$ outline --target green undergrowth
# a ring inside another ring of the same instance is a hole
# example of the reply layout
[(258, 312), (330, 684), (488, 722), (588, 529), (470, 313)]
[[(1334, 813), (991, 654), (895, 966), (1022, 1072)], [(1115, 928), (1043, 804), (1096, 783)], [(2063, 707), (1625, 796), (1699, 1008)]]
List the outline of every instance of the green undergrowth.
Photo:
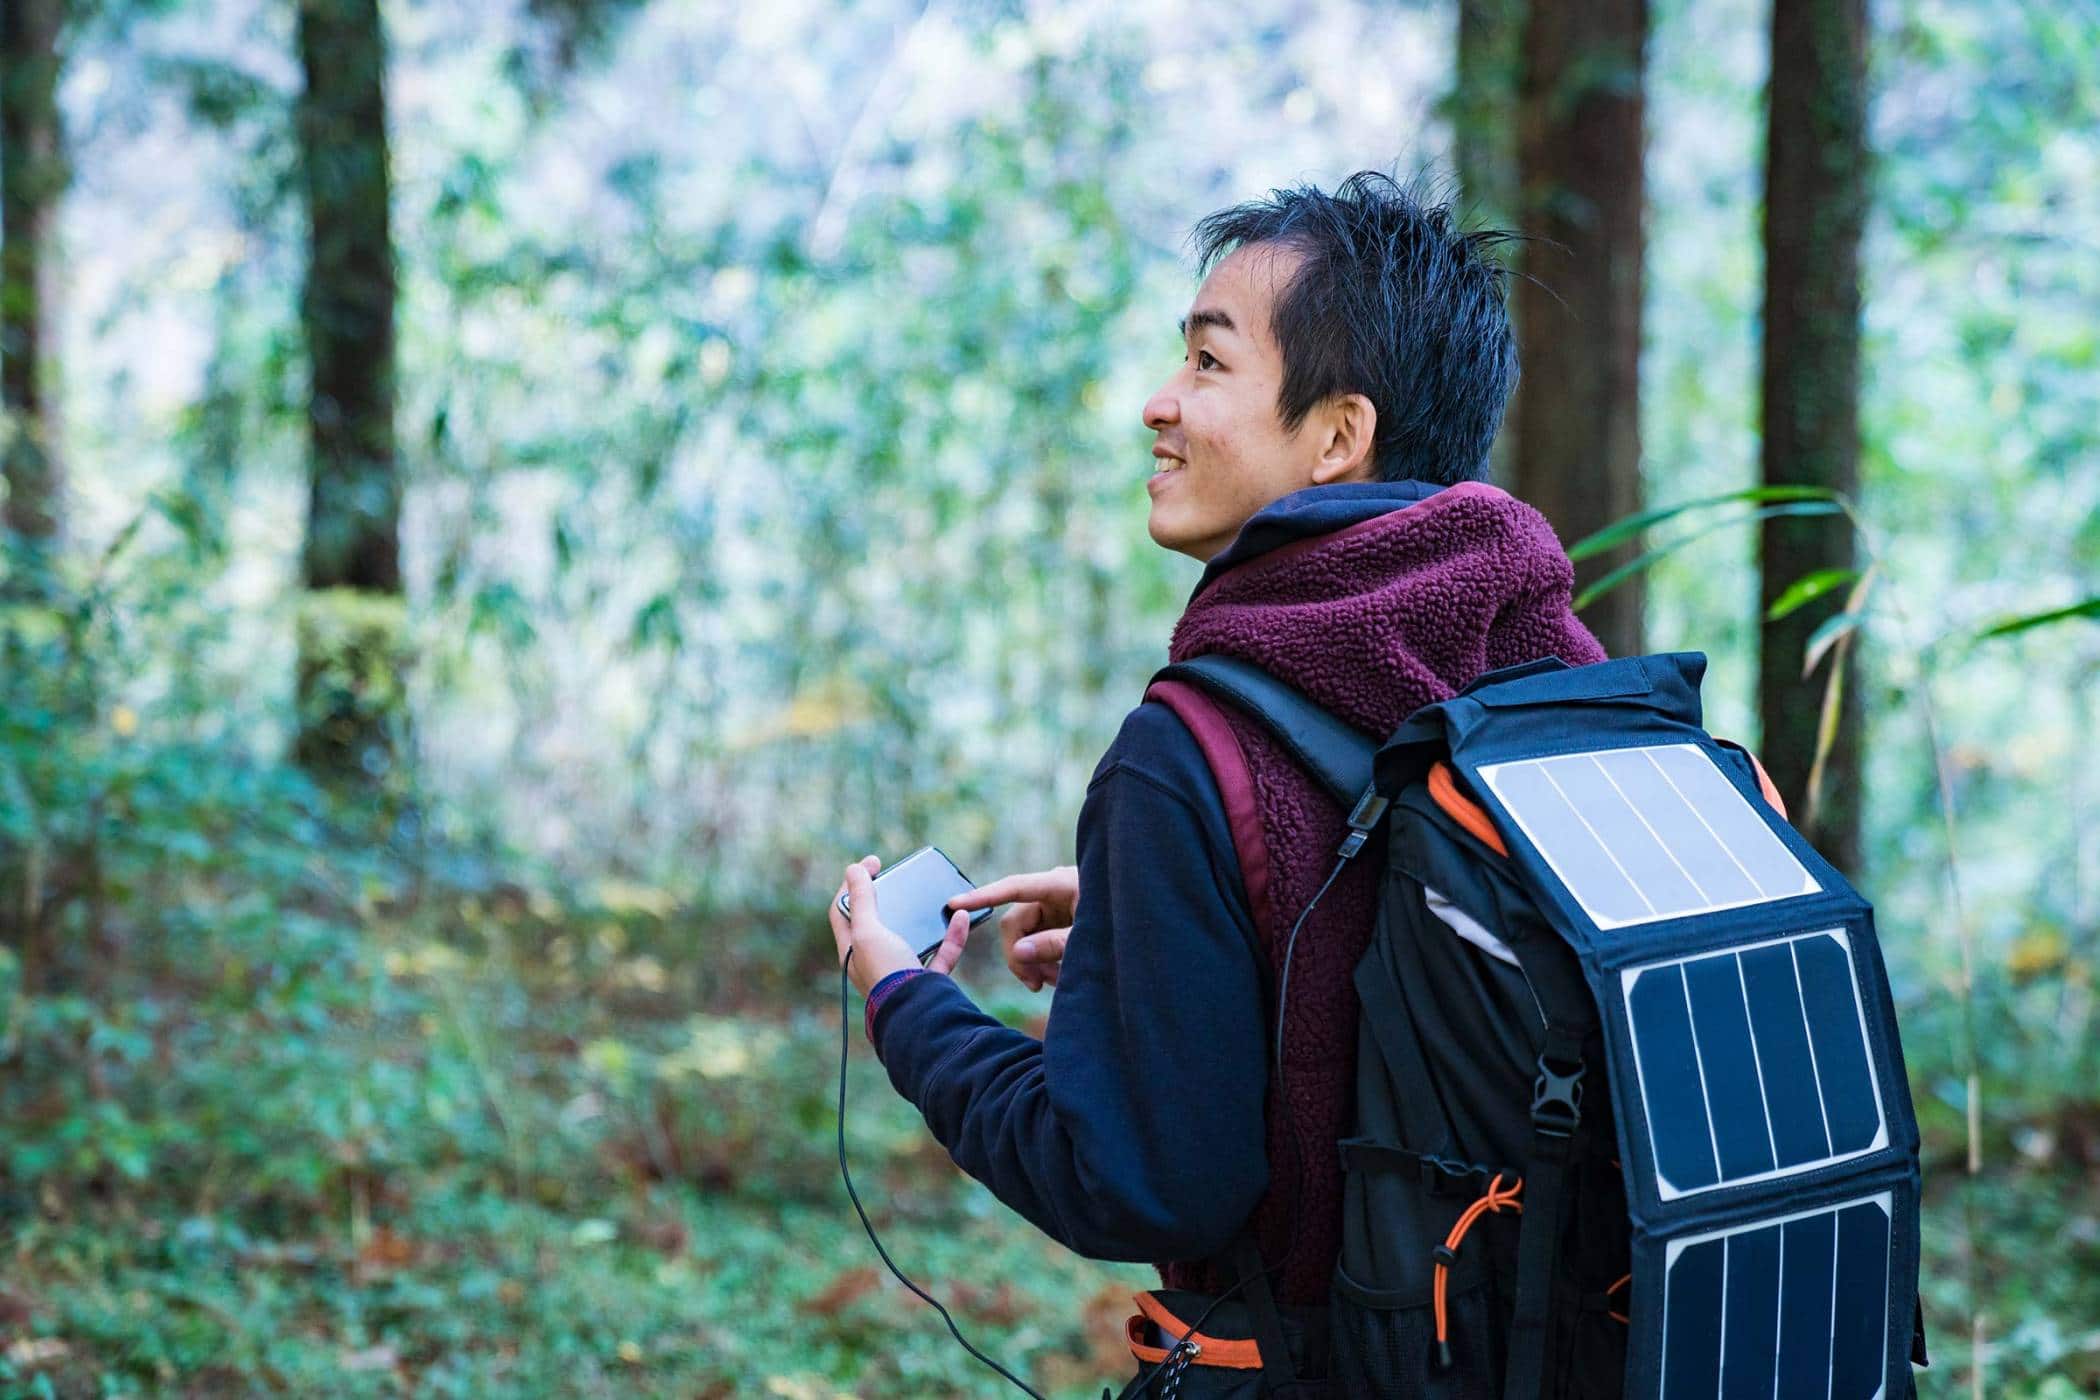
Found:
[[(1004, 1386), (954, 1345), (934, 1313), (883, 1273), (840, 1184), (835, 1141), (839, 1033), (836, 985), (807, 933), (774, 929), (768, 966), (701, 975), (714, 927), (646, 890), (610, 885), (563, 903), (501, 883), (413, 896), (382, 851), (265, 898), (205, 879), (121, 937), (132, 957), (113, 973), (74, 960), (48, 972), (87, 989), (13, 996), (0, 1097), (10, 1128), (0, 1155), (0, 1395), (885, 1396), (996, 1395)], [(890, 1089), (861, 1038), (854, 998), (848, 1143), (858, 1189), (898, 1263), (950, 1305), (967, 1336), (1050, 1394), (1093, 1397), (1128, 1364), (1113, 1343), (1146, 1270), (1075, 1260), (957, 1173)], [(790, 1012), (772, 994), (782, 984), (800, 988)], [(738, 987), (760, 988), (763, 1002), (739, 1005)]]
[[(606, 951), (606, 922), (586, 968), (368, 930), (369, 949), (341, 951), (355, 993), (317, 1015), (204, 1017), (173, 1003), (106, 1016), (78, 1004), (40, 1004), (19, 1032), (10, 1103), (0, 1393), (26, 1395), (607, 1395), (901, 1397), (1012, 1394), (954, 1345), (936, 1315), (884, 1274), (845, 1197), (834, 1154), (838, 1016), (829, 978), (811, 971), (800, 1012), (681, 1010), (647, 960)], [(860, 1043), (855, 1004), (849, 1147), (860, 1191), (897, 1262), (950, 1306), (971, 1339), (1052, 1395), (1091, 1398), (1126, 1369), (1116, 1343), (1128, 1293), (1148, 1282), (1146, 1270), (1081, 1262), (1049, 1242), (952, 1169)], [(2028, 1146), (1974, 1191), (1991, 1329), (1991, 1395), (2056, 1398), (2100, 1388), (2100, 1337), (2071, 1319), (2100, 1317), (2100, 1218), (2083, 1177)], [(1926, 1298), (1937, 1366), (1922, 1379), (1924, 1395), (1965, 1393), (1967, 1295), (1957, 1145), (1930, 1110)], [(92, 1073), (54, 1048), (64, 1043), (103, 1065)], [(1024, 998), (990, 993), (1017, 1020)]]
[[(846, 1199), (835, 1156), (840, 1003), (821, 906), (731, 910), (627, 881), (560, 882), (428, 828), (406, 799), (373, 831), (283, 769), (246, 762), (232, 747), (141, 743), (119, 722), (70, 747), (39, 743), (23, 707), (0, 715), (11, 780), (39, 801), (10, 809), (0, 861), (46, 895), (46, 914), (0, 949), (0, 1396), (775, 1396), (788, 1400), (1005, 1395), (1005, 1385), (956, 1347), (934, 1313), (883, 1272)], [(1930, 979), (1912, 978), (1903, 1017), (1928, 1164), (1925, 1300), (1936, 1360), (1925, 1395), (1967, 1393), (1971, 1261), (1985, 1307), (1989, 1395), (2038, 1398), (2100, 1393), (2100, 1119), (2078, 1038), (2058, 1046), (2049, 1027), (2077, 1024), (2082, 970), (2058, 957), (1981, 986), (1986, 1176), (1966, 1191), (1957, 1006)], [(1120, 1325), (1149, 1270), (1075, 1260), (959, 1174), (891, 1090), (861, 1038), (854, 999), (848, 1144), (860, 1192), (900, 1266), (947, 1302), (973, 1341), (1060, 1400), (1092, 1400), (1128, 1372)], [(1028, 1025), (1048, 1001), (1019, 992), (982, 948), (970, 960), (979, 995), (1009, 1023)]]

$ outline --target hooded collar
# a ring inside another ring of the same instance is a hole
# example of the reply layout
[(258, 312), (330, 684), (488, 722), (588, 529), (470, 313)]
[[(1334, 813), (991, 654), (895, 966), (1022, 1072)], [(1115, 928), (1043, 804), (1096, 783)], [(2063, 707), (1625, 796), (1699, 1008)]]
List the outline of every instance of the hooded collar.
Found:
[(1208, 562), (1190, 597), (1191, 603), (1221, 574), (1270, 550), (1309, 537), (1327, 534), (1414, 504), (1445, 488), (1427, 481), (1405, 479), (1396, 481), (1350, 482), (1308, 486), (1291, 492), (1264, 506), (1245, 522), (1231, 544)]
[(1338, 484), (1291, 493), (1258, 513), (1210, 566), (1169, 639), (1171, 662), (1206, 653), (1233, 654), (1276, 675), (1366, 733), (1384, 734), (1420, 705), (1448, 698), (1485, 671), (1551, 654), (1574, 666), (1604, 659), (1604, 652), (1570, 610), (1573, 570), (1548, 522), (1536, 510), (1486, 482), (1467, 482), (1441, 489), (1408, 481), (1384, 485)]

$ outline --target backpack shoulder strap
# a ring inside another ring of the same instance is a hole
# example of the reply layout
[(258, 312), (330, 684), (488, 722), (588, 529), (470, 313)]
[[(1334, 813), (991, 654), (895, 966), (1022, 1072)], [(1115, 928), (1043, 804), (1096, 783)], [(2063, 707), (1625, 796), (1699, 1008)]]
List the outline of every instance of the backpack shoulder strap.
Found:
[(1259, 667), (1236, 657), (1215, 654), (1196, 657), (1161, 668), (1150, 681), (1180, 680), (1233, 705), (1263, 724), (1271, 735), (1346, 808), (1352, 806), (1371, 784), (1373, 756), (1379, 746), (1378, 740), (1346, 723), (1293, 687)]

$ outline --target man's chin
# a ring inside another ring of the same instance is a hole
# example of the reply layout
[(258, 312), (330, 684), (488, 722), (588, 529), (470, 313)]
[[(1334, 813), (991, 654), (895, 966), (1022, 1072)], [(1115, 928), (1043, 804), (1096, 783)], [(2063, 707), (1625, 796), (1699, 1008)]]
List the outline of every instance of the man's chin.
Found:
[(1153, 542), (1164, 549), (1184, 554), (1201, 562), (1206, 562), (1217, 550), (1206, 548), (1208, 536), (1198, 528), (1193, 528), (1177, 519), (1174, 511), (1155, 504), (1148, 518), (1148, 533)]

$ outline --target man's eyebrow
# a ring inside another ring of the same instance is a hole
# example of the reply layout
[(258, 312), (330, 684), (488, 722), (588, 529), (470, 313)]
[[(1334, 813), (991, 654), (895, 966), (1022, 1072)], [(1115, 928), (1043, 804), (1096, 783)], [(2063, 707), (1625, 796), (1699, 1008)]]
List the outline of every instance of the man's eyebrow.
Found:
[(1191, 326), (1198, 328), (1213, 326), (1226, 331), (1237, 331), (1237, 327), (1230, 316), (1225, 311), (1216, 309), (1202, 309), (1193, 312), (1181, 320), (1178, 326), (1181, 335), (1185, 340)]

